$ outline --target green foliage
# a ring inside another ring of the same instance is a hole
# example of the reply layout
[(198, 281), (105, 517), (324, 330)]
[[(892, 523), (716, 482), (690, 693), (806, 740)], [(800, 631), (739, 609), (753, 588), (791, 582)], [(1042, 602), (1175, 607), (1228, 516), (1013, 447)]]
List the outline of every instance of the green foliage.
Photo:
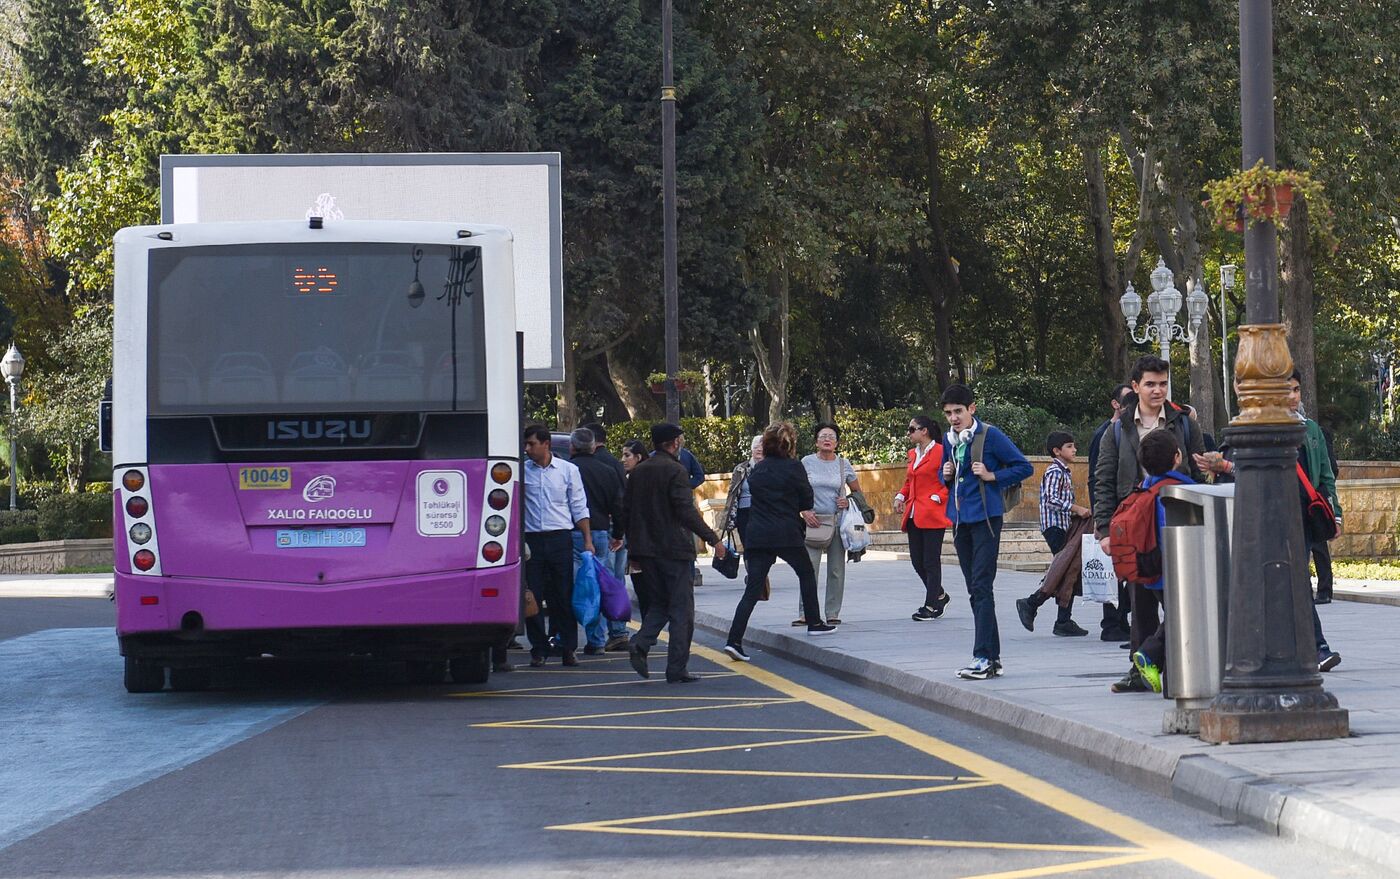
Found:
[[(975, 383), (975, 392), (983, 404), (1010, 403), (1025, 408), (1038, 408), (1050, 415), (1062, 425), (1095, 427), (1110, 415), (1108, 401), (1111, 390), (1119, 382), (1092, 375), (1067, 375), (1053, 376), (1029, 373), (986, 376)], [(1038, 448), (1043, 435), (1034, 447)]]
[(38, 512), (31, 509), (8, 510), (0, 510), (0, 544), (27, 543), (40, 541), (38, 525)]
[(46, 339), (46, 352), (55, 366), (37, 369), (33, 376), (26, 373), (25, 384), (29, 392), (19, 413), (22, 430), (46, 444), (55, 465), (65, 477), (69, 491), (80, 491), (97, 435), (96, 412), (111, 370), (112, 338), (111, 305), (99, 304), (84, 308), (66, 332)]
[(1400, 560), (1390, 559), (1333, 559), (1333, 573), (1335, 577), (1346, 579), (1358, 579), (1392, 581), (1400, 580)]
[(111, 538), (113, 533), (113, 507), (111, 494), (75, 494), (66, 493), (53, 495), (40, 503), (37, 513), (37, 530), (40, 540)]
[[(753, 419), (747, 416), (737, 416), (729, 418), (682, 418), (681, 426), (685, 433), (685, 446), (700, 462), (706, 473), (728, 473), (741, 461), (748, 458), (751, 439), (756, 432)], [(652, 447), (650, 433), (652, 422), (644, 419), (637, 419), (607, 426), (608, 446), (616, 455), (627, 440), (639, 440), (648, 450)]]

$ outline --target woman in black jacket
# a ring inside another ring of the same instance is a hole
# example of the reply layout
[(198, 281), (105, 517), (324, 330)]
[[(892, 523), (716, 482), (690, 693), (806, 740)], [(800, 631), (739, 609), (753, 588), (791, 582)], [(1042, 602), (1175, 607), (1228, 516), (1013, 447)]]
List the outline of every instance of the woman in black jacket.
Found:
[(770, 424), (762, 436), (763, 459), (750, 470), (748, 483), (752, 500), (745, 543), (748, 566), (745, 592), (736, 609), (724, 651), (737, 661), (750, 661), (742, 646), (742, 639), (771, 567), (778, 557), (786, 561), (798, 576), (805, 618), (811, 622), (807, 629), (809, 635), (820, 635), (835, 631), (837, 627), (822, 622), (818, 606), (816, 577), (805, 545), (805, 527), (819, 524), (813, 512), (813, 492), (805, 468), (795, 457), (796, 431), (789, 422)]

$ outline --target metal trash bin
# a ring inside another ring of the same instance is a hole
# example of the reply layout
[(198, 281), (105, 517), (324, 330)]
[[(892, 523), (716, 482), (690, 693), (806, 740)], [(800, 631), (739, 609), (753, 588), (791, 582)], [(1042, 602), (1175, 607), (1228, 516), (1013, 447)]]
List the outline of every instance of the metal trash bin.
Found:
[(1166, 663), (1164, 697), (1175, 700), (1175, 707), (1166, 711), (1163, 721), (1164, 733), (1198, 733), (1200, 713), (1219, 692), (1225, 664), (1234, 484), (1220, 485), (1169, 485), (1159, 492), (1166, 519), (1161, 534), (1164, 576), (1164, 610), (1167, 621)]

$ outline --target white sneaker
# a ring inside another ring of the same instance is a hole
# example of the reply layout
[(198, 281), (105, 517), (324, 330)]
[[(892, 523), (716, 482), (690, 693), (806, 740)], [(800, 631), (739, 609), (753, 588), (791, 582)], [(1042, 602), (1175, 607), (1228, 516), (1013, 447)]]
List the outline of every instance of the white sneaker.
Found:
[(743, 662), (751, 662), (751, 657), (743, 651), (741, 647), (731, 644), (726, 644), (723, 651), (736, 661)]
[(974, 658), (971, 664), (957, 671), (956, 676), (961, 679), (972, 680), (983, 680), (997, 676), (1001, 673), (1000, 663), (982, 658)]

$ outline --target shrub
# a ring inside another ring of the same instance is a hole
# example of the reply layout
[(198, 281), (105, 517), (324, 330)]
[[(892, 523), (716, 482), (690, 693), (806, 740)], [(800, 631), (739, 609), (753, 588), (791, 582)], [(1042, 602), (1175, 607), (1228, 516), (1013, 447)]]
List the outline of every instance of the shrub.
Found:
[[(683, 418), (680, 423), (685, 433), (685, 445), (700, 462), (706, 473), (728, 473), (741, 461), (747, 459), (751, 437), (756, 433), (753, 419), (747, 416), (734, 416), (730, 418)], [(635, 419), (631, 421), (607, 425), (609, 449), (617, 454), (626, 440), (637, 439), (650, 450), (651, 446), (650, 432), (652, 422), (644, 419)]]
[(111, 494), (57, 494), (48, 498), (39, 505), (37, 516), (38, 535), (41, 540), (109, 538), (113, 535), (112, 517), (113, 511)]
[(18, 510), (0, 510), (0, 544), (25, 543), (36, 542), (40, 539), (38, 532), (38, 513), (34, 510), (20, 509)]

